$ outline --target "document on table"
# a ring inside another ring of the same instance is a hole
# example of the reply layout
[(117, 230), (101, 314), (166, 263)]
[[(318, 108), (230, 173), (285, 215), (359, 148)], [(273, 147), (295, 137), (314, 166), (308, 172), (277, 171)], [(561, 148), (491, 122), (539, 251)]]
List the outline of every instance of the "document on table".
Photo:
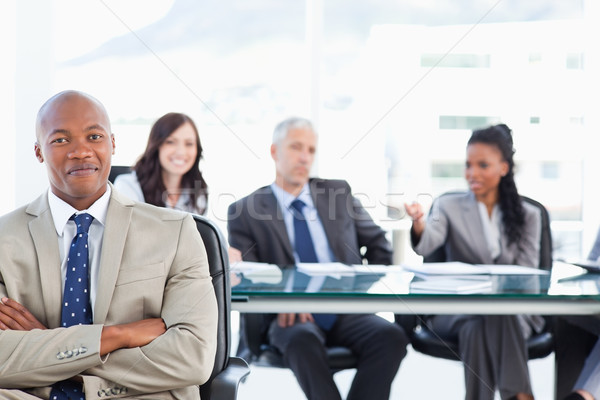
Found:
[(480, 264), (478, 265), (488, 270), (488, 273), (498, 275), (547, 275), (551, 272), (542, 269), (523, 266), (515, 265), (493, 264)]
[(600, 273), (600, 263), (597, 261), (585, 259), (559, 259), (556, 261), (560, 261), (565, 263), (574, 265), (585, 269), (589, 272), (596, 273)]
[(306, 274), (312, 276), (324, 275), (339, 279), (343, 276), (349, 276), (354, 275), (354, 271), (352, 267), (338, 262), (333, 262), (329, 263), (299, 263), (296, 265), (298, 271)]
[(236, 262), (230, 265), (231, 272), (243, 274), (245, 278), (249, 279), (253, 282), (272, 283), (276, 284), (280, 282), (282, 278), (282, 273), (280, 268), (274, 264), (240, 261), (242, 262)]
[(353, 271), (358, 274), (384, 274), (394, 272), (402, 272), (406, 270), (400, 265), (392, 265), (370, 264), (363, 264), (361, 265), (352, 265)]
[(467, 275), (488, 274), (487, 270), (478, 266), (460, 262), (440, 262), (438, 263), (425, 263), (418, 265), (403, 265), (405, 269), (419, 275)]
[(529, 267), (514, 265), (492, 264), (470, 264), (459, 262), (443, 262), (439, 263), (424, 263), (420, 265), (404, 265), (404, 268), (418, 275), (471, 275), (484, 274), (507, 275), (548, 275), (549, 271)]
[(337, 262), (333, 262), (331, 263), (301, 263), (297, 264), (298, 271), (302, 272), (308, 275), (314, 276), (318, 275), (339, 276), (350, 276), (356, 274), (384, 274), (394, 272), (402, 272), (406, 270), (403, 267), (399, 265), (363, 264), (355, 265), (348, 265)]
[(410, 285), (410, 293), (414, 293), (449, 294), (463, 294), (486, 293), (492, 293), (492, 283), (491, 279), (479, 280), (475, 280), (452, 278), (437, 278), (413, 282)]

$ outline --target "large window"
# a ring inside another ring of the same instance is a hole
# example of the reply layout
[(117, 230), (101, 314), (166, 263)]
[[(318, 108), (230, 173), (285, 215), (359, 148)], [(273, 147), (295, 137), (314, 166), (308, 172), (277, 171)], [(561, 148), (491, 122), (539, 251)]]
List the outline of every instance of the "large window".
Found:
[[(600, 200), (585, 184), (598, 166), (593, 150), (591, 133), (600, 127), (593, 99), (598, 99), (598, 62), (594, 26), (598, 26), (598, 7), (590, 1), (576, 2), (564, 0), (500, 1), (445, 0), (436, 2), (377, 0), (236, 1), (231, 2), (183, 0), (161, 1), (136, 0), (124, 1), (35, 0), (0, 6), (16, 18), (15, 94), (16, 160), (18, 182), (41, 170), (25, 167), (34, 162), (31, 150), (31, 127), (38, 104), (54, 92), (71, 87), (87, 91), (105, 103), (112, 118), (117, 142), (116, 164), (132, 164), (143, 150), (151, 123), (165, 112), (178, 111), (188, 113), (198, 125), (206, 156), (202, 166), (210, 188), (210, 216), (223, 225), (227, 204), (274, 179), (269, 150), (271, 132), (276, 122), (292, 114), (314, 119), (321, 135), (315, 173), (323, 177), (348, 179), (374, 217), (390, 229), (395, 228), (404, 201), (465, 188), (462, 169), (466, 141), (472, 128), (503, 121), (514, 130), (520, 192), (543, 202), (551, 211), (558, 255), (581, 255), (587, 251), (600, 220), (600, 212), (585, 206)], [(40, 190), (16, 184), (18, 204)]]

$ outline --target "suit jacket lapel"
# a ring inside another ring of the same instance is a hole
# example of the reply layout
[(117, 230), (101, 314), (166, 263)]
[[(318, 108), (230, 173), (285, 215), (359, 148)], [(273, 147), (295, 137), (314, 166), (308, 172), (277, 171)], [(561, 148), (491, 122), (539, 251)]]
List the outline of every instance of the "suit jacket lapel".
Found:
[(134, 203), (116, 193), (113, 188), (107, 214), (106, 223), (102, 243), (102, 250), (101, 254), (94, 311), (94, 323), (104, 323), (107, 315), (119, 272), (126, 239), (130, 225), (133, 208), (132, 207)]
[(49, 208), (46, 193), (30, 204), (27, 209), (28, 213), (37, 217), (29, 222), (29, 229), (35, 247), (39, 272), (39, 277), (42, 283), (42, 294), (43, 302), (46, 314), (46, 323), (48, 327), (59, 327), (62, 309), (62, 296), (61, 267), (60, 256), (58, 247), (56, 229), (54, 225), (52, 215)]
[(341, 255), (345, 251), (334, 247), (333, 244), (338, 244), (342, 242), (336, 240), (332, 241), (331, 238), (339, 237), (340, 233), (338, 233), (337, 228), (342, 225), (339, 224), (331, 223), (332, 218), (331, 218), (330, 213), (340, 204), (330, 205), (329, 202), (330, 196), (327, 196), (326, 189), (321, 183), (324, 182), (315, 179), (311, 179), (309, 185), (310, 183), (311, 196), (325, 232), (329, 245), (337, 260), (342, 259)]
[(291, 260), (295, 260), (293, 250), (291, 246), (291, 242), (287, 232), (281, 209), (280, 209), (279, 204), (273, 192), (270, 187), (266, 187), (264, 195), (261, 195), (259, 206), (263, 209), (259, 210), (259, 215), (271, 216), (271, 226), (274, 231), (281, 242), (282, 248), (284, 249), (285, 255)]
[(479, 255), (478, 259), (481, 259), (483, 264), (493, 264), (493, 260), (490, 253), (483, 229), (477, 202), (473, 194), (469, 192), (463, 203), (464, 211), (463, 215), (464, 223), (469, 233), (471, 241), (469, 248)]

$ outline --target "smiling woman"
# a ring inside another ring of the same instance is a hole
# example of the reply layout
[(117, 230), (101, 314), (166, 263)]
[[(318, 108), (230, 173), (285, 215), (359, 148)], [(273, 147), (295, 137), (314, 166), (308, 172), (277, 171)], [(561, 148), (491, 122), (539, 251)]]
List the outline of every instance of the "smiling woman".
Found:
[(207, 206), (207, 185), (199, 168), (199, 164), (203, 151), (197, 129), (193, 121), (187, 115), (179, 113), (168, 113), (157, 120), (151, 130), (146, 149), (133, 168), (134, 172), (124, 175), (119, 175), (115, 181), (115, 188), (134, 200), (200, 214), (205, 214)]

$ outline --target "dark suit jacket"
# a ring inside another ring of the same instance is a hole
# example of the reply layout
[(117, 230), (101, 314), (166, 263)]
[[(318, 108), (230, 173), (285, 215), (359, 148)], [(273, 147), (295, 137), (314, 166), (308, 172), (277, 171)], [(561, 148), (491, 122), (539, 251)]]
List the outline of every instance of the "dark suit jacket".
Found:
[[(392, 264), (392, 250), (383, 230), (373, 221), (357, 199), (352, 196), (350, 187), (346, 181), (338, 180), (326, 180), (314, 178), (309, 181), (311, 195), (325, 231), (328, 241), (337, 261), (348, 264), (361, 264), (364, 257), (370, 264)], [(230, 205), (228, 212), (228, 228), (230, 245), (240, 250), (244, 260), (282, 265), (295, 264), (293, 250), (286, 229), (281, 210), (270, 187), (266, 186), (259, 189), (248, 196)], [(361, 256), (361, 250), (364, 246), (366, 252)]]
[[(337, 261), (349, 264), (361, 264), (364, 257), (370, 264), (392, 264), (392, 250), (383, 230), (373, 221), (357, 199), (352, 196), (351, 189), (347, 182), (339, 180), (326, 180), (314, 178), (309, 181), (311, 195), (325, 231), (330, 246)], [(243, 260), (284, 265), (294, 265), (295, 261), (292, 247), (278, 203), (270, 187), (266, 186), (259, 189), (248, 196), (230, 205), (228, 212), (228, 228), (230, 245), (242, 251)], [(265, 335), (273, 315), (265, 315), (262, 324), (263, 335)], [(243, 337), (240, 346), (244, 352), (245, 343)], [(366, 251), (361, 255), (362, 246)]]

